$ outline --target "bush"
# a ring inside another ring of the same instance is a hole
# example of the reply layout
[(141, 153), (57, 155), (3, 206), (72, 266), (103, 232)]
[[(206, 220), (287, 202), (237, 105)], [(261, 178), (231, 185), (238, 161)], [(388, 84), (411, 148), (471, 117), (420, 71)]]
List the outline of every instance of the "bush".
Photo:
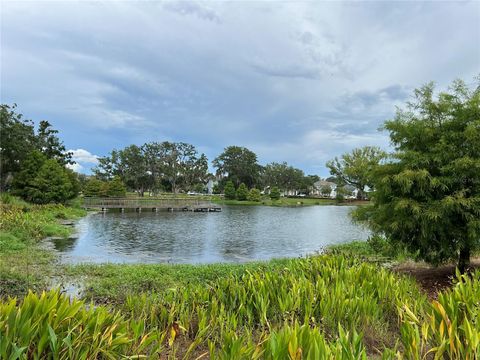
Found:
[(33, 181), (32, 185), (28, 191), (28, 197), (30, 201), (37, 204), (60, 203), (64, 203), (68, 200), (76, 196), (74, 192), (74, 188), (66, 171), (56, 160), (51, 159), (46, 161), (40, 169), (37, 175)]
[(249, 194), (247, 186), (243, 183), (241, 183), (236, 192), (236, 196), (238, 200), (243, 201), (247, 200), (248, 194)]
[(221, 193), (221, 189), (219, 185), (218, 184), (214, 184), (212, 189), (212, 193), (215, 194), (219, 194)]
[(225, 185), (224, 191), (225, 199), (235, 199), (236, 195), (236, 193), (234, 185), (232, 181), (227, 181), (227, 182)]
[(280, 192), (278, 188), (276, 187), (272, 187), (270, 191), (270, 197), (272, 200), (276, 200), (280, 199)]
[[(108, 183), (108, 187), (106, 192), (107, 196), (114, 197), (125, 197), (126, 195), (126, 188), (120, 177), (116, 176), (113, 180)], [(100, 193), (103, 193), (104, 191), (102, 188)]]
[(101, 196), (101, 195), (104, 191), (103, 186), (104, 186), (104, 182), (100, 180), (95, 178), (92, 178), (87, 181), (83, 190), (83, 194), (86, 196), (96, 197)]
[(23, 164), (20, 172), (18, 172), (13, 180), (13, 194), (17, 195), (28, 201), (39, 204), (53, 203), (64, 203), (68, 200), (77, 196), (79, 189), (79, 183), (76, 174), (71, 170), (64, 167), (56, 159), (47, 159), (45, 155), (38, 151), (32, 151), (27, 157)]
[(256, 189), (257, 188), (252, 188), (249, 192), (247, 198), (250, 201), (259, 202), (261, 199), (261, 195), (260, 190)]

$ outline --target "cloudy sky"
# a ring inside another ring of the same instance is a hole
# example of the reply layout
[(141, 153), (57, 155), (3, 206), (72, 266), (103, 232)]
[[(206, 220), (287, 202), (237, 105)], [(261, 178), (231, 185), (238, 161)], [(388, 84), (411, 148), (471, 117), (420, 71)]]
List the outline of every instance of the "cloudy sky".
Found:
[(67, 148), (75, 150), (79, 170), (87, 172), (98, 156), (106, 155), (111, 149), (152, 141), (182, 141), (194, 144), (212, 160), (227, 145), (246, 146), (257, 153), (261, 163), (286, 161), (312, 174), (329, 175), (324, 165), (328, 159), (362, 145), (388, 146), (387, 135), (376, 131), (380, 124), (393, 115), (396, 106), (405, 103), (414, 88), (433, 80), (443, 89), (456, 77), (471, 82), (480, 72), (480, 2), (246, 2), (155, 2), (151, 1), (89, 2), (52, 1), (18, 2), (1, 1), (1, 103), (18, 103), (19, 110), (33, 120), (47, 119), (59, 130)]

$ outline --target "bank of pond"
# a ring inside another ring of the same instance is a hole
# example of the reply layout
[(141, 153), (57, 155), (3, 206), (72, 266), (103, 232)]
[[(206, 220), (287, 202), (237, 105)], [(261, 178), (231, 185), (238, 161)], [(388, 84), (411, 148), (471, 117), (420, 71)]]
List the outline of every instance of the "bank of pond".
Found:
[[(478, 300), (480, 296), (480, 272), (462, 276), (458, 274), (453, 286), (429, 299), (413, 278), (392, 271), (366, 256), (354, 256), (355, 251), (367, 248), (363, 245), (347, 246), (350, 252), (332, 251), (319, 255), (293, 259), (277, 259), (239, 264), (173, 265), (165, 264), (67, 264), (59, 262), (53, 251), (39, 247), (39, 240), (46, 236), (68, 236), (69, 228), (57, 224), (67, 219), (84, 216), (83, 211), (59, 206), (34, 207), (27, 204), (3, 205), (0, 228), (0, 359), (118, 359), (122, 358), (237, 359), (421, 359), (426, 358), (473, 359), (480, 354), (480, 329)], [(83, 284), (82, 300), (56, 290), (41, 291), (51, 285), (52, 279)]]
[(413, 280), (397, 275), (386, 269), (340, 256), (325, 255), (304, 259), (287, 261), (280, 267), (271, 266), (267, 271), (259, 269), (221, 277), (215, 280), (142, 293), (129, 293), (126, 283), (124, 300), (110, 305), (93, 306), (80, 300), (73, 300), (53, 290), (42, 294), (29, 294), (23, 299), (3, 300), (0, 304), (0, 357), (7, 359), (54, 358), (117, 358), (140, 355), (153, 358), (272, 359), (360, 359), (369, 357), (421, 359), (428, 353), (437, 358), (463, 359), (474, 358), (479, 352), (478, 300), (480, 296), (480, 274), (459, 277), (454, 288), (438, 295), (438, 301), (428, 302)]

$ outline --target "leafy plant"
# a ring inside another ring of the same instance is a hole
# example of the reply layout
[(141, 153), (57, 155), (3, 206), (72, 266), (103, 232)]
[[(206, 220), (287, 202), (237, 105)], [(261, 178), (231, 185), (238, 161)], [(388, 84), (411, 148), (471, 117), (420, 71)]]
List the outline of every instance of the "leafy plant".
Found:
[(241, 183), (236, 192), (236, 196), (238, 200), (243, 201), (247, 200), (247, 198), (249, 194), (247, 186), (243, 183)]
[(18, 306), (15, 298), (0, 304), (0, 358), (5, 359), (42, 359), (46, 358), (61, 359), (76, 359), (99, 358), (115, 359), (128, 355), (140, 356), (146, 351), (154, 352), (161, 347), (164, 333), (146, 330), (142, 319), (126, 321), (118, 312), (111, 313), (106, 308), (90, 306), (86, 307), (83, 302), (75, 299), (70, 299), (56, 291), (51, 291), (38, 296), (30, 292)]
[(272, 200), (276, 200), (280, 199), (280, 192), (278, 188), (276, 187), (272, 187), (270, 191), (270, 197)]
[(261, 200), (261, 195), (260, 190), (256, 189), (257, 188), (252, 188), (249, 192), (247, 198), (247, 200), (251, 201), (258, 202)]

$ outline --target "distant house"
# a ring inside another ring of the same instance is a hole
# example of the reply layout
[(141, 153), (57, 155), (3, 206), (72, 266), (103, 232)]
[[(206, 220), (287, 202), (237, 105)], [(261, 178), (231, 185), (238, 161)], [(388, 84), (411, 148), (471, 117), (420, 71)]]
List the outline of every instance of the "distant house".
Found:
[(207, 190), (207, 194), (211, 195), (212, 193), (213, 195), (213, 190), (215, 186), (219, 184), (219, 181), (216, 179), (211, 179), (213, 178), (209, 179), (206, 185)]
[[(336, 198), (336, 189), (337, 185), (335, 183), (327, 181), (321, 180), (319, 181), (318, 181), (313, 184), (313, 188), (310, 194), (316, 196), (324, 196), (332, 198)], [(330, 187), (331, 191), (329, 195), (322, 194), (322, 190), (327, 186)]]
[[(324, 197), (325, 196), (329, 198), (336, 198), (337, 194), (337, 184), (327, 181), (321, 180), (314, 183), (313, 188), (310, 194), (316, 196), (320, 196)], [(357, 197), (358, 191), (354, 186), (349, 185), (345, 185), (343, 188), (346, 190), (347, 194), (345, 197), (348, 199), (354, 199)], [(331, 190), (328, 195), (322, 194), (322, 190), (328, 186)]]
[(346, 198), (349, 199), (356, 199), (358, 194), (358, 189), (351, 185), (345, 185), (344, 188), (347, 192)]

